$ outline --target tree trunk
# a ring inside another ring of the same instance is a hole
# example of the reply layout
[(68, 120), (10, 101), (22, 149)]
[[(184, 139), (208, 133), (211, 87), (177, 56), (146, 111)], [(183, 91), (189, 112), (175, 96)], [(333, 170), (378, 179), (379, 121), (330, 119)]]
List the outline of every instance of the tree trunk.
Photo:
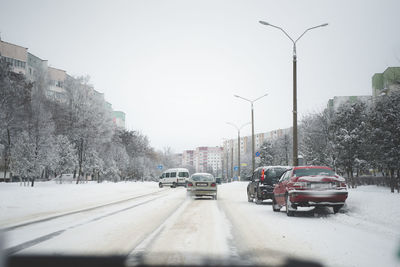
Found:
[(400, 169), (397, 169), (397, 179), (396, 184), (397, 192), (400, 193)]
[(79, 184), (79, 182), (81, 175), (82, 169), (83, 153), (83, 140), (81, 137), (81, 141), (79, 153), (79, 168), (78, 175), (77, 179), (76, 184)]
[(390, 169), (390, 183), (391, 193), (394, 193), (395, 184), (394, 179), (394, 169)]
[(33, 176), (31, 183), (31, 187), (34, 187), (35, 178)]

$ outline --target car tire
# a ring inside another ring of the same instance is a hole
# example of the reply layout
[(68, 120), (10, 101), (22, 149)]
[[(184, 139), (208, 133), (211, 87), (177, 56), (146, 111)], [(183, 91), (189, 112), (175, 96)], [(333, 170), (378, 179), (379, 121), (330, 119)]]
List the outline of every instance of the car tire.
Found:
[(262, 199), (259, 199), (257, 190), (255, 193), (255, 201), (257, 205), (261, 205), (262, 203)]
[(291, 209), (293, 209), (292, 205), (290, 201), (290, 199), (288, 195), (286, 195), (286, 212), (287, 216), (291, 217), (294, 216), (294, 211)]
[(159, 186), (159, 188), (163, 188), (163, 185), (160, 181)]
[(275, 197), (272, 197), (272, 208), (274, 212), (279, 212), (281, 210), (281, 206), (280, 205), (276, 203), (276, 201)]
[(171, 186), (171, 188), (176, 188), (176, 183), (174, 181)]
[(215, 200), (217, 200), (217, 195), (214, 195), (213, 198)]
[(335, 205), (337, 206), (333, 206), (333, 210), (334, 214), (338, 213), (339, 211), (343, 206), (344, 205)]
[(252, 198), (250, 192), (249, 194), (249, 190), (248, 192), (247, 190), (248, 202), (253, 202), (254, 199)]

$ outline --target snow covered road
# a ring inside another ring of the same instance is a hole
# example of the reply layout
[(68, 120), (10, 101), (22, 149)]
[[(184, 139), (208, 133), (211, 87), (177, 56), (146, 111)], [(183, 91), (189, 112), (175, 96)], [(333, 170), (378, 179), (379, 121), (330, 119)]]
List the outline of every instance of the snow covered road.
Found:
[[(217, 201), (209, 199), (194, 199), (187, 197), (185, 188), (169, 188), (159, 189), (156, 183), (133, 183), (73, 185), (51, 185), (45, 183), (33, 189), (0, 185), (0, 224), (3, 229), (23, 223), (50, 217), (44, 221), (10, 229), (6, 233), (8, 251), (14, 253), (33, 253), (94, 255), (130, 255), (130, 263), (134, 263), (139, 257), (142, 262), (157, 264), (189, 264), (198, 263), (206, 257), (213, 259), (226, 259), (246, 264), (279, 264), (287, 257), (315, 260), (327, 266), (400, 266), (400, 260), (395, 258), (400, 242), (400, 209), (398, 204), (400, 196), (392, 194), (375, 187), (363, 187), (356, 190), (350, 190), (350, 195), (343, 213), (335, 214), (329, 209), (299, 211), (296, 217), (287, 217), (285, 212), (275, 213), (268, 202), (258, 205), (247, 202), (246, 190), (247, 182), (235, 182), (218, 186), (219, 196)], [(51, 219), (55, 214), (60, 215), (83, 209), (87, 210)], [(88, 209), (96, 206), (103, 206), (98, 208)]]

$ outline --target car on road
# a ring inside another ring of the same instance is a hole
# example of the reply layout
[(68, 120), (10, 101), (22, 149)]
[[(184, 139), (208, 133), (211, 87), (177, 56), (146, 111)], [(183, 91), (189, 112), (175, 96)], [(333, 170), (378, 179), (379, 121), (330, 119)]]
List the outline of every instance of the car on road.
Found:
[(264, 166), (256, 169), (253, 174), (250, 178), (251, 179), (247, 187), (247, 191), (248, 201), (252, 203), (255, 199), (256, 204), (261, 204), (263, 200), (272, 199), (274, 186), (278, 181), (280, 177), (289, 167), (285, 166)]
[(188, 181), (187, 188), (188, 195), (197, 197), (208, 196), (209, 196), (216, 200), (217, 198), (217, 184), (215, 179), (213, 175), (208, 173), (196, 173), (192, 175)]
[(343, 206), (348, 196), (347, 187), (344, 179), (335, 173), (331, 168), (323, 166), (301, 166), (297, 167), (294, 167), (286, 171), (280, 178), (279, 182), (275, 187), (273, 191), (273, 211), (278, 212), (284, 205), (286, 208), (286, 212), (288, 216), (293, 216), (298, 207), (325, 206), (333, 207), (334, 213), (337, 213)]
[(161, 188), (164, 186), (169, 186), (173, 188), (177, 187), (178, 186), (185, 186), (186, 184), (187, 178), (189, 177), (189, 173), (188, 169), (184, 168), (171, 168), (173, 169), (168, 169), (161, 174), (159, 181), (159, 187)]

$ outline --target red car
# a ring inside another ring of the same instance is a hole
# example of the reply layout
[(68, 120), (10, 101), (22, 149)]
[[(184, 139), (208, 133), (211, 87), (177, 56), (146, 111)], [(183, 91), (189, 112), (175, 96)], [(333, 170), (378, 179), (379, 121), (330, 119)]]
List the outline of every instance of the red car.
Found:
[(348, 195), (346, 184), (344, 179), (336, 174), (331, 168), (320, 166), (303, 166), (299, 167), (293, 167), (281, 175), (279, 182), (275, 186), (273, 193), (273, 211), (278, 212), (284, 206), (286, 206), (286, 212), (288, 216), (293, 216), (298, 207), (323, 206), (328, 206), (333, 207), (334, 213), (337, 213), (343, 206)]

